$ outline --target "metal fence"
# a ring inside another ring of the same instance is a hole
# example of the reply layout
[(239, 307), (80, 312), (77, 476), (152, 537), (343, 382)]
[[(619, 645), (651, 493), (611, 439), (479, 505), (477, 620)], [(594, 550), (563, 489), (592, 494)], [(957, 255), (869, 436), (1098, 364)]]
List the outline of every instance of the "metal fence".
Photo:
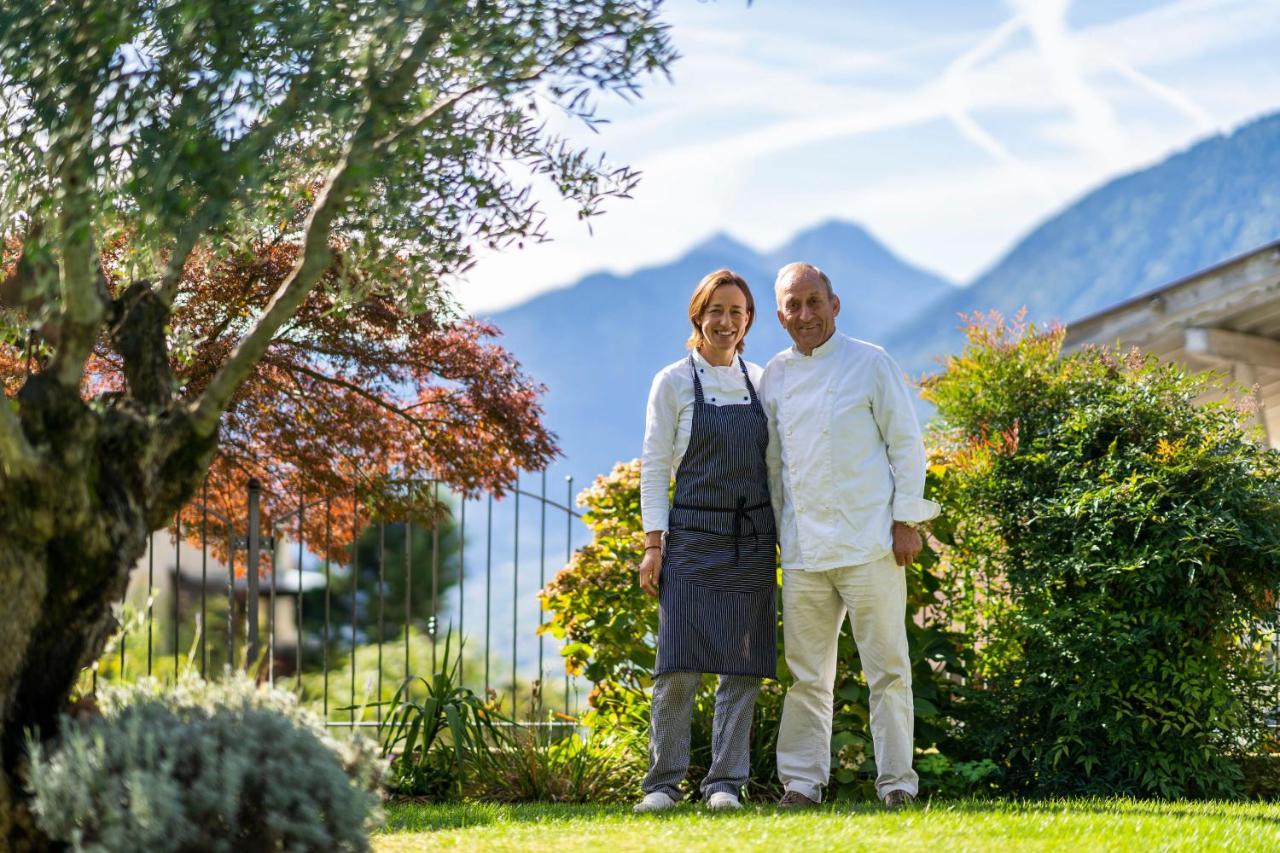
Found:
[[(238, 524), (209, 505), (206, 489), (171, 532), (156, 532), (129, 588), (146, 591), (115, 647), (94, 667), (93, 679), (129, 679), (142, 674), (170, 679), (186, 667), (210, 676), (227, 666), (252, 667), (261, 681), (296, 690), (332, 727), (380, 726), (384, 702), (407, 678), (428, 677), (446, 665), (446, 648), (463, 684), (503, 705), (513, 718), (539, 725), (569, 724), (580, 708), (584, 683), (564, 672), (557, 641), (536, 631), (546, 617), (535, 594), (589, 535), (573, 506), (573, 477), (565, 478), (562, 501), (547, 495), (547, 475), (541, 472), (534, 492), (520, 482), (500, 500), (489, 494), (463, 501), (437, 480), (414, 482), (451, 506), (448, 514), (428, 524), (368, 518), (335, 530), (333, 498), (297, 498), (292, 509), (266, 516), (259, 482), (246, 482), (246, 517)], [(401, 546), (398, 560), (388, 557), (387, 531), (397, 532)], [(306, 528), (317, 529), (316, 518), (323, 519), (325, 541), (307, 542)], [(372, 566), (361, 562), (361, 546), (373, 550)], [(426, 589), (414, 589), (414, 578), (425, 578)], [(160, 581), (167, 585), (167, 601), (158, 592)], [(347, 561), (333, 559), (339, 551), (351, 554)], [(446, 534), (454, 547), (442, 548)]]

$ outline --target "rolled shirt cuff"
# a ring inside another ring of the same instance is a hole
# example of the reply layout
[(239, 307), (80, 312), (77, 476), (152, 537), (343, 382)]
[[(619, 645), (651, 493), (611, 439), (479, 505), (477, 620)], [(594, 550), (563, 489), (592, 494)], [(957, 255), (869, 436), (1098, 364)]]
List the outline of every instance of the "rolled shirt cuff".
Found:
[(899, 495), (894, 498), (892, 510), (893, 520), (911, 523), (921, 523), (931, 520), (939, 514), (941, 509), (940, 505), (932, 500)]
[(645, 532), (661, 531), (665, 533), (668, 529), (668, 519), (665, 513), (659, 518), (642, 518), (642, 525)]

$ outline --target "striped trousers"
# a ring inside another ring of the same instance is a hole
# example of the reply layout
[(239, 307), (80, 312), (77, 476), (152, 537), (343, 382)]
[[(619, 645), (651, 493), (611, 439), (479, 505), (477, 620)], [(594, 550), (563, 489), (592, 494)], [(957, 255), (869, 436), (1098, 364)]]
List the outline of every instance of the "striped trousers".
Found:
[[(672, 671), (655, 676), (652, 700), (649, 752), (649, 769), (642, 786), (646, 794), (660, 790), (679, 802), (681, 798), (679, 787), (687, 772), (689, 763), (691, 714), (694, 700), (703, 674), (694, 672)], [(738, 796), (749, 775), (750, 764), (749, 757), (750, 735), (755, 703), (761, 679), (755, 676), (721, 675), (716, 692), (712, 736), (712, 763), (699, 789), (703, 798), (722, 791)]]

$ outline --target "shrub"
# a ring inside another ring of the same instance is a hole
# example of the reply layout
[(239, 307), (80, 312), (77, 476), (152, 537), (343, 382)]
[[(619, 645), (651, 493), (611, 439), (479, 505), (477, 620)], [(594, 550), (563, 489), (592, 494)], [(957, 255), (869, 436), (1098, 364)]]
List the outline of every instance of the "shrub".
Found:
[(989, 758), (969, 761), (955, 761), (938, 751), (929, 751), (917, 757), (914, 765), (920, 779), (920, 791), (922, 796), (938, 796), (951, 799), (988, 797), (998, 794), (1001, 770), (998, 764)]
[[(639, 462), (620, 463), (578, 497), (594, 536), (540, 594), (551, 618), (540, 629), (564, 640), (566, 668), (595, 682), (584, 723), (598, 730), (630, 730), (647, 737), (649, 689), (656, 660), (657, 602), (639, 589), (634, 572), (644, 551), (639, 496)], [(907, 628), (913, 666), (917, 747), (928, 748), (944, 736), (953, 690), (951, 676), (960, 672), (955, 637), (932, 619), (932, 608), (939, 606), (935, 553), (927, 549), (909, 570)], [(846, 625), (840, 638), (833, 737), (833, 793), (844, 798), (874, 798), (873, 767), (867, 691), (859, 659)], [(752, 742), (750, 795), (772, 799), (777, 793), (775, 746), (787, 676), (779, 629), (778, 681), (766, 681), (758, 697)], [(690, 781), (696, 786), (710, 762), (711, 726), (715, 678), (707, 677), (696, 700), (693, 717)]]
[(399, 793), (440, 800), (462, 793), (469, 767), (492, 747), (504, 747), (509, 740), (494, 724), (495, 720), (505, 722), (494, 708), (487, 705), (469, 689), (461, 686), (460, 671), (462, 652), (460, 647), (456, 658), (450, 654), (451, 636), (447, 636), (440, 670), (429, 679), (418, 677), (405, 680), (390, 701), (387, 719), (382, 729), (381, 741), (383, 758), (390, 758), (390, 786)]
[(298, 707), (291, 693), (257, 687), (241, 673), (216, 683), (185, 676), (168, 690), (152, 680), (100, 689), (98, 700), (102, 715), (78, 721), (64, 717), (58, 740), (51, 745), (30, 744), (31, 766), (28, 782), (34, 797), (33, 809), (41, 829), (53, 838), (85, 851), (184, 850), (368, 850), (366, 830), (378, 811), (377, 785), (381, 770), (373, 745), (361, 737), (344, 743), (328, 738), (319, 719)]
[(629, 801), (640, 796), (640, 785), (646, 769), (646, 744), (635, 730), (622, 730), (610, 733), (595, 731), (585, 738), (573, 733), (557, 740), (544, 730), (520, 727), (509, 744), (477, 757), (468, 786), (468, 795), (484, 801), (511, 802), (613, 803)]
[(970, 326), (967, 348), (927, 385), (926, 395), (939, 409), (931, 434), (937, 499), (944, 504), (943, 522), (934, 532), (947, 542), (948, 615), (975, 636), (958, 751), (999, 758), (1014, 792), (1038, 794), (1117, 793), (1168, 797), (1240, 795), (1245, 790), (1240, 758), (1258, 750), (1267, 732), (1265, 713), (1277, 705), (1276, 678), (1265, 657), (1278, 622), (1274, 591), (1280, 587), (1280, 454), (1257, 445), (1241, 427), (1242, 413), (1223, 403), (1199, 404), (1220, 380), (1134, 355), (1121, 359), (1099, 348), (1061, 357), (1062, 331), (1041, 332), (995, 318)]

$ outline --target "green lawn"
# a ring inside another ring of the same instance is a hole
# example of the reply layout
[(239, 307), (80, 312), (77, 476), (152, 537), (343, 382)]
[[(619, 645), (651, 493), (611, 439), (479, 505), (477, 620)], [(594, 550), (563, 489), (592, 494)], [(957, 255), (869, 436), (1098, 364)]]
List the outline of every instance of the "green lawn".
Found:
[(1099, 850), (1280, 850), (1280, 805), (1225, 803), (1167, 803), (1111, 799), (1031, 802), (937, 802), (891, 813), (877, 806), (836, 804), (805, 812), (781, 812), (772, 806), (749, 806), (733, 814), (713, 814), (690, 804), (659, 815), (634, 816), (626, 806), (584, 806), (459, 804), (449, 805), (402, 804), (389, 806), (387, 827), (373, 839), (376, 851), (412, 851), (441, 848), (526, 851), (598, 850), (613, 853), (654, 850), (802, 850), (806, 853), (852, 849), (977, 851), (982, 850), (1067, 850), (1077, 853)]

